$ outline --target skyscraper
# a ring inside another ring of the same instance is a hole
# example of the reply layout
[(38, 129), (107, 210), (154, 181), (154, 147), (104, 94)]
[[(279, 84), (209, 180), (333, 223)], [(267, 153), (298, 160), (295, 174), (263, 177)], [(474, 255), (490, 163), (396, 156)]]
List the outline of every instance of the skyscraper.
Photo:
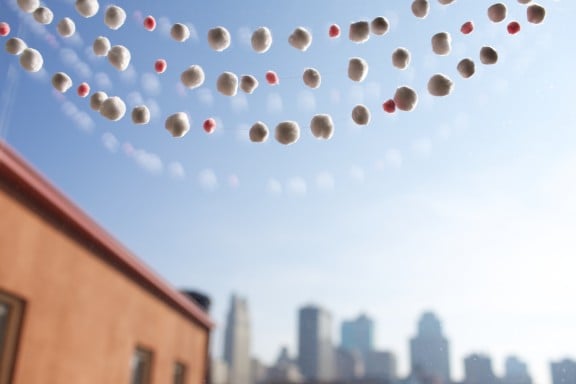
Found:
[(373, 320), (363, 314), (354, 320), (344, 321), (341, 327), (341, 347), (350, 351), (355, 350), (359, 352), (364, 356), (370, 351), (373, 350), (374, 328), (374, 324)]
[(569, 359), (565, 359), (558, 362), (551, 363), (552, 383), (555, 384), (576, 384), (576, 361)]
[(250, 384), (252, 376), (251, 373), (250, 332), (250, 325), (247, 302), (244, 298), (232, 295), (226, 325), (224, 345), (224, 359), (228, 366), (229, 384)]
[(325, 310), (319, 307), (310, 305), (300, 309), (299, 314), (298, 337), (298, 361), (301, 372), (307, 380), (328, 381), (333, 379), (335, 374), (334, 357), (334, 349), (331, 338), (331, 315)]
[(496, 378), (492, 369), (491, 359), (487, 356), (478, 354), (472, 354), (464, 359), (465, 377), (464, 384), (496, 384)]
[(425, 381), (439, 382), (446, 384), (450, 382), (449, 351), (449, 347), (447, 339), (443, 336), (442, 331), (441, 324), (436, 315), (430, 312), (426, 312), (421, 317), (418, 324), (418, 331), (416, 336), (410, 340), (411, 366), (411, 375), (416, 378)]
[(505, 374), (502, 383), (507, 384), (532, 384), (532, 380), (529, 374), (528, 370), (527, 365), (516, 357), (512, 356), (506, 359), (505, 364)]

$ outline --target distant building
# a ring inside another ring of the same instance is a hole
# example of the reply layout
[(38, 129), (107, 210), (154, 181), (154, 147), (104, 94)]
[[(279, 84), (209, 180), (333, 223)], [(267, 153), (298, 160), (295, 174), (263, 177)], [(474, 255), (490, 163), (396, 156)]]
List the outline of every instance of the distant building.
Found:
[(576, 361), (569, 359), (565, 359), (558, 362), (552, 362), (551, 364), (552, 384), (576, 384)]
[(506, 359), (505, 364), (505, 373), (502, 379), (502, 384), (532, 384), (532, 380), (529, 374), (528, 370), (527, 365), (516, 357), (511, 356)]
[(317, 306), (307, 306), (300, 309), (299, 313), (298, 332), (298, 364), (301, 372), (307, 380), (328, 381), (333, 380), (335, 375), (334, 356), (334, 351), (331, 336), (331, 316), (329, 312)]
[(266, 382), (268, 368), (259, 360), (255, 358), (251, 358), (251, 383), (256, 384), (262, 384)]
[(267, 376), (266, 383), (280, 383), (284, 384), (289, 383), (302, 383), (304, 379), (295, 360), (290, 357), (287, 347), (283, 347), (275, 364), (267, 370)]
[(491, 359), (487, 356), (478, 354), (472, 354), (464, 359), (464, 367), (465, 375), (464, 384), (496, 384), (496, 378), (493, 371)]
[(343, 322), (341, 328), (341, 347), (350, 351), (355, 350), (364, 355), (373, 350), (374, 338), (374, 324), (373, 320), (363, 314), (356, 319)]
[(411, 368), (411, 376), (420, 379), (420, 381), (433, 382), (444, 384), (450, 383), (449, 348), (447, 339), (443, 336), (441, 324), (437, 317), (432, 312), (426, 312), (421, 317), (418, 324), (418, 330), (417, 334), (410, 342)]
[(205, 384), (208, 368), (208, 347), (212, 321), (204, 310), (189, 298), (175, 290), (76, 206), (5, 144), (0, 139), (0, 383), (22, 384), (33, 383), (130, 383), (135, 384), (156, 383)]
[(365, 378), (370, 379), (382, 380), (386, 382), (394, 382), (397, 378), (397, 361), (396, 357), (392, 352), (384, 351), (370, 351), (365, 357)]
[(338, 380), (344, 382), (350, 382), (364, 377), (364, 365), (363, 358), (360, 352), (356, 350), (349, 350), (341, 347), (336, 350), (336, 370)]
[(209, 384), (229, 384), (228, 378), (229, 376), (228, 371), (228, 367), (225, 361), (221, 359), (214, 358), (211, 362), (211, 381)]
[(229, 384), (252, 384), (250, 338), (250, 325), (247, 300), (232, 294), (230, 302), (230, 307), (228, 313), (224, 338), (224, 361), (228, 364)]

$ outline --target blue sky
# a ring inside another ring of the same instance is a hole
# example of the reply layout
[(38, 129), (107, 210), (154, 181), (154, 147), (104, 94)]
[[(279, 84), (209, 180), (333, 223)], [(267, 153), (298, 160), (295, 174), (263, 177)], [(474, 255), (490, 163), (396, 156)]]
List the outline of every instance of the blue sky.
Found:
[[(454, 377), (462, 377), (462, 356), (477, 351), (491, 354), (496, 371), (502, 373), (504, 357), (513, 353), (526, 360), (539, 383), (550, 383), (549, 360), (576, 355), (576, 311), (573, 307), (576, 231), (576, 113), (574, 107), (576, 37), (570, 16), (576, 14), (574, 1), (541, 0), (549, 12), (543, 25), (527, 24), (524, 5), (508, 0), (508, 20), (498, 24), (489, 22), (485, 11), (492, 1), (457, 1), (448, 7), (432, 1), (428, 19), (416, 19), (407, 1), (373, 1), (193, 2), (117, 1), (128, 13), (126, 24), (115, 32), (104, 26), (102, 12), (90, 20), (79, 17), (71, 1), (50, 1), (56, 22), (44, 28), (18, 10), (14, 0), (0, 0), (0, 21), (9, 21), (13, 33), (44, 54), (44, 70), (32, 76), (19, 66), (18, 58), (3, 51), (0, 57), (0, 135), (84, 210), (173, 285), (204, 290), (214, 299), (213, 316), (222, 326), (229, 295), (234, 291), (249, 298), (254, 332), (253, 353), (269, 363), (283, 343), (295, 350), (297, 307), (312, 301), (332, 310), (336, 341), (339, 322), (366, 310), (377, 322), (377, 346), (397, 352), (402, 374), (408, 370), (407, 342), (422, 310), (436, 310), (451, 341)], [(49, 79), (57, 70), (68, 73), (76, 85), (86, 80), (93, 89), (122, 97), (129, 107), (142, 102), (152, 109), (150, 125), (134, 126), (128, 116), (116, 123), (105, 120), (71, 90), (63, 95), (55, 93)], [(92, 40), (101, 34), (132, 51), (131, 67), (122, 73), (91, 53)], [(255, 75), (261, 83), (253, 95), (222, 96), (214, 89), (217, 76), (224, 71)], [(346, 39), (349, 22), (386, 16), (392, 25), (389, 33), (360, 45)], [(386, 114), (380, 106), (401, 85), (410, 85), (420, 94), (415, 111)], [(285, 147), (273, 140), (274, 125), (283, 120), (297, 120), (303, 130), (299, 142)], [(309, 121), (315, 113), (330, 113), (336, 125), (331, 141), (317, 141), (308, 130)], [(189, 113), (193, 127), (185, 137), (174, 140), (164, 128), (164, 118), (180, 110)], [(426, 93), (427, 78), (440, 71), (455, 80), (454, 93), (441, 99)], [(191, 64), (203, 65), (207, 82), (198, 90), (185, 90), (179, 83), (180, 73)], [(260, 26), (270, 27), (275, 42), (266, 54), (253, 53), (249, 45), (250, 32)], [(232, 33), (232, 47), (217, 54), (206, 42), (207, 30), (222, 25)], [(362, 56), (371, 67), (364, 83), (354, 83), (345, 76), (349, 57)], [(286, 42), (296, 26), (304, 26), (313, 33), (313, 43), (307, 52), (299, 52)], [(442, 30), (452, 33), (452, 54), (442, 57), (432, 54), (429, 37)], [(267, 123), (273, 135), (262, 145), (248, 142), (248, 126), (259, 120)], [(413, 57), (405, 72), (392, 68), (390, 55), (396, 47), (408, 47)], [(192, 26), (192, 38), (180, 44), (168, 37), (167, 28), (177, 21)], [(372, 110), (372, 124), (357, 128), (349, 113), (360, 102)], [(322, 86), (315, 91), (304, 86), (300, 76), (305, 67), (316, 67), (322, 75)], [(67, 40), (57, 35), (55, 23), (66, 15), (76, 21), (77, 35)], [(465, 56), (477, 61), (477, 73), (469, 80), (460, 79), (455, 66)], [(478, 52), (483, 45), (493, 45), (499, 52), (499, 63), (489, 67), (479, 63)], [(141, 28), (141, 17), (154, 14), (160, 26), (152, 33)], [(219, 124), (212, 136), (201, 131), (202, 120), (214, 116)], [(263, 73), (271, 68), (281, 76), (279, 86), (266, 86)], [(519, 35), (508, 36), (505, 23), (516, 18), (523, 25)], [(154, 74), (153, 61), (165, 57), (169, 69), (162, 75)], [(473, 20), (477, 29), (467, 37), (458, 32), (462, 22)], [(327, 29), (334, 22), (344, 30), (341, 39), (329, 39)], [(221, 336), (217, 331), (214, 351), (221, 352)]]

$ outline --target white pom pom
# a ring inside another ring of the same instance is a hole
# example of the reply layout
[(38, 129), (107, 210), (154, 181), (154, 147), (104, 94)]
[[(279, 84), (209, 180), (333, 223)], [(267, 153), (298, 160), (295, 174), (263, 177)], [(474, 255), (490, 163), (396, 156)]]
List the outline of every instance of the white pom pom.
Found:
[(448, 55), (451, 51), (451, 37), (449, 33), (445, 32), (441, 32), (434, 35), (431, 40), (433, 52), (439, 55)]
[(43, 64), (43, 58), (39, 51), (32, 48), (25, 48), (20, 55), (20, 63), (22, 67), (26, 70), (30, 72), (38, 72), (42, 68)]
[(188, 27), (186, 25), (179, 23), (175, 23), (172, 27), (170, 33), (172, 38), (175, 40), (179, 42), (183, 42), (187, 40), (190, 36), (190, 32)]
[(198, 65), (193, 65), (183, 71), (180, 78), (183, 85), (190, 89), (196, 88), (202, 85), (205, 79), (205, 75), (203, 69)]
[(94, 40), (93, 47), (93, 51), (96, 56), (107, 56), (111, 48), (111, 44), (108, 38), (107, 38), (103, 36), (99, 36)]
[(133, 108), (131, 116), (132, 118), (133, 123), (139, 125), (148, 124), (150, 120), (150, 112), (148, 108), (144, 105), (140, 106), (137, 106)]
[(112, 121), (117, 121), (121, 119), (125, 115), (126, 111), (126, 106), (123, 100), (117, 96), (113, 96), (108, 98), (102, 102), (99, 110), (101, 115)]
[(481, 48), (480, 53), (480, 59), (483, 64), (488, 65), (496, 64), (498, 60), (498, 55), (497, 51), (493, 48), (489, 46), (485, 46)]
[(280, 122), (276, 127), (275, 134), (275, 139), (280, 143), (285, 145), (289, 145), (294, 143), (299, 140), (300, 134), (300, 129), (298, 123), (291, 121)]
[(250, 128), (249, 135), (250, 140), (253, 142), (259, 143), (264, 142), (267, 140), (269, 133), (268, 127), (262, 122), (258, 121)]
[(257, 79), (253, 76), (249, 75), (244, 75), (241, 77), (240, 84), (240, 88), (246, 93), (251, 94), (257, 88), (259, 84)]
[(362, 82), (366, 78), (368, 71), (368, 63), (363, 59), (358, 57), (349, 59), (348, 73), (348, 77), (352, 80), (358, 82)]
[(259, 53), (264, 53), (268, 51), (271, 46), (273, 40), (271, 32), (267, 27), (260, 27), (253, 32), (251, 39), (251, 43), (253, 50)]
[(312, 37), (309, 31), (302, 27), (297, 27), (289, 37), (289, 44), (295, 48), (301, 51), (306, 51), (312, 43)]
[(65, 93), (67, 90), (71, 88), (73, 84), (71, 79), (66, 73), (62, 72), (58, 72), (53, 75), (53, 76), (51, 80), (53, 87), (57, 90), (62, 93)]
[(115, 30), (119, 29), (125, 23), (126, 17), (126, 12), (121, 7), (114, 5), (109, 5), (105, 11), (104, 22), (110, 29)]
[(430, 6), (428, 1), (426, 0), (414, 0), (411, 6), (412, 13), (417, 17), (420, 18), (426, 18), (429, 12), (429, 10)]
[(190, 127), (189, 119), (187, 114), (183, 112), (178, 112), (168, 117), (165, 122), (165, 128), (170, 132), (173, 137), (182, 137), (189, 131)]
[(18, 0), (17, 3), (20, 9), (25, 12), (27, 13), (31, 13), (35, 11), (40, 5), (40, 4), (39, 0)]
[(57, 25), (57, 30), (59, 34), (63, 37), (68, 37), (72, 36), (75, 32), (76, 29), (75, 24), (70, 18), (64, 17)]
[(389, 29), (389, 24), (388, 20), (384, 17), (377, 17), (372, 20), (372, 21), (370, 25), (372, 33), (379, 36), (383, 35), (387, 33)]
[(364, 43), (369, 39), (370, 35), (370, 24), (366, 21), (357, 21), (359, 22), (354, 22), (350, 24), (349, 31), (349, 39), (354, 42), (359, 43)]
[(238, 77), (234, 73), (228, 72), (224, 72), (218, 77), (217, 82), (217, 90), (222, 94), (226, 96), (235, 96), (237, 92), (238, 84)]
[(505, 4), (501, 3), (496, 3), (489, 7), (487, 11), (488, 18), (493, 22), (497, 23), (503, 21), (506, 17), (507, 13), (507, 9)]
[(108, 60), (118, 71), (123, 71), (127, 68), (130, 63), (131, 57), (130, 51), (125, 47), (121, 45), (116, 45), (111, 48), (107, 54)]
[(333, 135), (334, 129), (334, 125), (331, 116), (326, 114), (316, 114), (312, 119), (310, 125), (312, 133), (316, 138), (320, 139), (329, 140)]
[(443, 74), (434, 74), (429, 80), (427, 87), (430, 94), (434, 96), (447, 96), (452, 92), (454, 84), (452, 80)]
[(46, 7), (39, 7), (33, 12), (33, 16), (36, 21), (41, 24), (46, 25), (51, 24), (53, 20), (54, 16), (53, 12), (48, 8)]
[(531, 23), (535, 24), (539, 24), (543, 22), (545, 18), (546, 14), (546, 12), (545, 8), (538, 4), (533, 4), (527, 7), (527, 20)]
[(366, 106), (362, 105), (358, 105), (353, 108), (352, 113), (352, 118), (355, 123), (359, 125), (368, 125), (371, 119), (371, 115), (369, 110)]
[(409, 87), (405, 86), (397, 88), (394, 97), (394, 101), (397, 108), (403, 111), (412, 111), (416, 106), (418, 101), (418, 97), (415, 91)]
[(475, 71), (475, 62), (468, 58), (465, 58), (460, 61), (457, 66), (457, 69), (461, 76), (466, 79), (471, 77), (474, 75)]
[(321, 83), (321, 76), (319, 72), (315, 69), (313, 68), (306, 68), (303, 74), (303, 80), (305, 84), (309, 87), (314, 89), (319, 87)]
[(97, 0), (76, 0), (75, 7), (78, 13), (82, 16), (86, 18), (88, 18), (92, 17), (98, 13), (99, 9), (99, 4)]
[(20, 55), (27, 47), (27, 45), (22, 39), (15, 37), (8, 39), (5, 44), (5, 50), (9, 53), (15, 55)]
[(222, 51), (228, 48), (231, 42), (231, 38), (230, 34), (226, 28), (222, 27), (216, 27), (208, 31), (208, 40), (210, 47), (214, 50), (218, 52)]
[(90, 106), (93, 110), (98, 111), (99, 111), (101, 107), (103, 102), (107, 99), (108, 99), (108, 95), (104, 92), (100, 91), (99, 92), (95, 92), (90, 98)]
[(395, 67), (402, 70), (406, 69), (409, 66), (411, 58), (410, 52), (405, 48), (400, 47), (395, 50), (392, 55), (392, 62)]

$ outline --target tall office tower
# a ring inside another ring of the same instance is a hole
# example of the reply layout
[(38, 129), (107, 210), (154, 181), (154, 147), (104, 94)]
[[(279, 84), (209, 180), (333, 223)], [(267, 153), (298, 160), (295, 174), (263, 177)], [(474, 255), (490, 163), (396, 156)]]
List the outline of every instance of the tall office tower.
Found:
[(247, 302), (246, 300), (235, 295), (232, 295), (226, 324), (224, 346), (224, 359), (228, 366), (229, 384), (250, 384), (252, 376), (251, 371), (250, 336), (250, 325)]
[(411, 366), (411, 376), (426, 381), (438, 382), (444, 384), (450, 383), (449, 350), (448, 340), (443, 336), (440, 322), (436, 316), (430, 312), (426, 312), (421, 317), (418, 324), (418, 332), (416, 336), (410, 340)]
[(374, 328), (374, 324), (373, 320), (363, 314), (354, 320), (344, 321), (341, 327), (341, 347), (350, 351), (355, 350), (359, 352), (364, 356), (369, 352), (373, 350)]
[(528, 372), (527, 365), (516, 357), (511, 356), (506, 359), (505, 364), (505, 374), (502, 380), (502, 384), (532, 384), (532, 380)]
[(496, 378), (492, 369), (491, 359), (487, 356), (478, 354), (472, 354), (464, 359), (465, 377), (464, 384), (496, 384)]
[(298, 361), (301, 372), (306, 379), (320, 381), (329, 381), (333, 379), (335, 375), (334, 350), (331, 338), (331, 315), (325, 310), (319, 307), (310, 305), (299, 309), (299, 318), (298, 331), (299, 335), (298, 346)]
[(569, 359), (565, 359), (558, 362), (551, 363), (552, 384), (576, 384), (576, 361)]

